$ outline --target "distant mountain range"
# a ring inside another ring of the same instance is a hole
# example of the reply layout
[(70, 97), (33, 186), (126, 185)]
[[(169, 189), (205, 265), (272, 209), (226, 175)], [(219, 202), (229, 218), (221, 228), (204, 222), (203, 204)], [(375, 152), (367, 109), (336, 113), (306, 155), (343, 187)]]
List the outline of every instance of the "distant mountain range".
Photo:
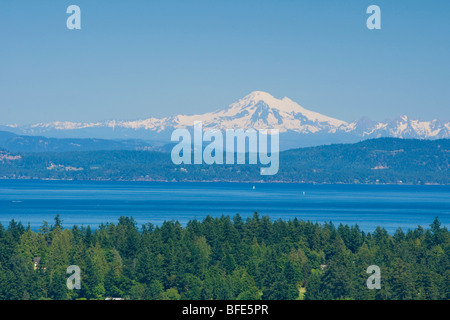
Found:
[(265, 92), (255, 91), (227, 107), (213, 112), (197, 115), (179, 115), (163, 118), (149, 118), (144, 120), (128, 121), (110, 121), (90, 123), (62, 122), (40, 123), (26, 126), (10, 125), (0, 126), (0, 130), (8, 131), (23, 135), (38, 135), (48, 137), (71, 138), (128, 139), (155, 140), (169, 142), (172, 131), (176, 128), (191, 128), (195, 121), (202, 121), (204, 130), (213, 128), (218, 129), (280, 129), (280, 148), (284, 150), (292, 148), (334, 143), (353, 142), (371, 138), (388, 137), (428, 139), (450, 138), (450, 121), (442, 121), (438, 120), (426, 121), (411, 119), (406, 116), (402, 116), (390, 121), (378, 122), (365, 118), (349, 123), (308, 110), (286, 97), (278, 99)]

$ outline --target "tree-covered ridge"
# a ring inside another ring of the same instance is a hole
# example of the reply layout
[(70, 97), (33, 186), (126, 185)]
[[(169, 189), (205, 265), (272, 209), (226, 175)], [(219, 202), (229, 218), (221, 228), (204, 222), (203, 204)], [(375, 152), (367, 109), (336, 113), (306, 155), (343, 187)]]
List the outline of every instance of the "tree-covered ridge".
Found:
[[(240, 216), (213, 218), (209, 216), (202, 221), (192, 220), (184, 227), (175, 221), (168, 221), (159, 226), (144, 224), (139, 229), (132, 217), (121, 217), (117, 224), (103, 224), (96, 230), (86, 227), (63, 228), (60, 218), (56, 217), (53, 226), (46, 223), (36, 232), (12, 220), (7, 228), (0, 225), (0, 299), (104, 299), (108, 297), (131, 299), (450, 299), (450, 235), (447, 229), (441, 227), (437, 217), (428, 230), (420, 227), (405, 233), (400, 229), (392, 236), (380, 227), (372, 234), (363, 232), (356, 226), (335, 226), (331, 223), (319, 224), (295, 219), (291, 221), (272, 221), (255, 213), (253, 217), (243, 220)], [(66, 270), (69, 265), (78, 265), (81, 270), (81, 289), (68, 290), (66, 286)], [(369, 290), (366, 285), (367, 277), (366, 268), (371, 265), (378, 265), (381, 270), (381, 290)]]
[(372, 184), (450, 184), (450, 139), (434, 140), (425, 140), (382, 138), (352, 144), (339, 144), (282, 151), (279, 156), (280, 167), (278, 174), (271, 176), (261, 176), (260, 169), (264, 165), (199, 165), (173, 164), (169, 153), (145, 151), (106, 151), (43, 153), (0, 153), (0, 178), (16, 179), (20, 178), (92, 180), (201, 181), (272, 182)]

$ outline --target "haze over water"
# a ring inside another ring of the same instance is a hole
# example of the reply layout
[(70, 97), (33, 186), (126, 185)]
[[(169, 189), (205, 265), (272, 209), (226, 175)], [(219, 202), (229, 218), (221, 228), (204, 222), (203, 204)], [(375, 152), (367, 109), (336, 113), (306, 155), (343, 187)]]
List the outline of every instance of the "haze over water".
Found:
[(298, 219), (322, 223), (331, 220), (336, 226), (340, 223), (352, 225), (358, 224), (364, 232), (373, 232), (377, 226), (383, 227), (390, 233), (394, 233), (399, 226), (405, 231), (420, 225), (427, 229), (437, 215), (444, 226), (450, 227), (450, 186), (347, 185), (333, 185), (216, 183), (120, 182), (1, 180), (0, 185), (0, 221), (6, 228), (11, 219), (30, 225), (33, 230), (39, 229), (44, 220), (52, 224), (55, 216), (60, 213), (64, 227), (87, 225), (96, 228), (102, 223), (117, 223), (119, 216), (132, 216), (140, 224), (150, 222), (158, 226), (168, 220), (177, 220), (184, 225), (191, 219), (202, 219), (208, 214), (214, 217), (225, 215), (232, 217), (238, 212), (243, 218), (251, 216), (256, 211), (262, 216), (267, 215), (273, 220), (281, 219), (286, 220)]

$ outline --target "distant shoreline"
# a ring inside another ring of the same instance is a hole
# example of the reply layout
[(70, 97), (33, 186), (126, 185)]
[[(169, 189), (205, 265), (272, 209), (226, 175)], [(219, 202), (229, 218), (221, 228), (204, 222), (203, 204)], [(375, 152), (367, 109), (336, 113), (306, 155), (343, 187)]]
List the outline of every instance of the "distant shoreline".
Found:
[(338, 182), (332, 183), (310, 182), (296, 182), (276, 180), (270, 181), (263, 181), (259, 180), (251, 181), (227, 180), (198, 180), (168, 181), (170, 180), (142, 179), (127, 180), (125, 179), (121, 180), (105, 179), (58, 179), (28, 178), (10, 178), (0, 177), (0, 180), (25, 180), (48, 181), (77, 181), (86, 182), (90, 181), (95, 182), (150, 182), (173, 183), (231, 183), (262, 184), (291, 184), (314, 185), (381, 185), (404, 186), (450, 186), (450, 184), (428, 183), (419, 184), (399, 183), (352, 183)]

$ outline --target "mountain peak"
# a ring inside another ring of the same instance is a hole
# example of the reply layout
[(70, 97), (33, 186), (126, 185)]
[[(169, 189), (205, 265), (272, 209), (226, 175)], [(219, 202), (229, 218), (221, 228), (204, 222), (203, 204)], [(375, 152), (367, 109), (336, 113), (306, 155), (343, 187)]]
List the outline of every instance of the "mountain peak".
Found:
[(229, 107), (243, 109), (247, 109), (262, 103), (266, 105), (271, 109), (279, 109), (283, 103), (283, 101), (274, 97), (270, 94), (266, 92), (262, 91), (254, 91), (240, 99), (236, 102), (231, 104)]
[(283, 99), (279, 99), (266, 92), (262, 91), (254, 91), (240, 99), (236, 102), (231, 104), (230, 107), (234, 107), (247, 108), (252, 107), (262, 102), (266, 105), (271, 109), (276, 109), (280, 111), (289, 112), (302, 112), (306, 110), (296, 103), (289, 99), (285, 97)]
[[(287, 120), (297, 120), (295, 121), (289, 121), (288, 129), (297, 129), (308, 121), (311, 125), (314, 123), (326, 123), (333, 127), (337, 127), (348, 124), (346, 122), (326, 116), (316, 112), (314, 112), (304, 108), (292, 100), (286, 97), (279, 99), (264, 91), (254, 91), (231, 105), (226, 110), (234, 110), (235, 113), (239, 113), (243, 110), (252, 110), (264, 108), (271, 111), (273, 114), (275, 111), (275, 118), (280, 116)], [(287, 128), (281, 128), (282, 130)]]
[(262, 100), (270, 100), (275, 99), (272, 95), (266, 92), (262, 91), (254, 91), (252, 92), (243, 98), (243, 99)]

